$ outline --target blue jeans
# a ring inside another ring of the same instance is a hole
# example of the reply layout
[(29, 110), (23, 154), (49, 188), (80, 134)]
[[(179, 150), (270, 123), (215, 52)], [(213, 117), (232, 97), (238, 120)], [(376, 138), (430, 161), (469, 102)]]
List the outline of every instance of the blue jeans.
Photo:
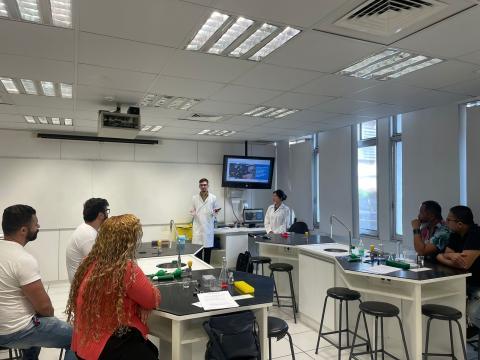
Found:
[(480, 286), (467, 286), (468, 301), (467, 308), (467, 312), (469, 321), (478, 328), (480, 328)]
[(71, 325), (54, 317), (34, 317), (29, 325), (24, 329), (8, 335), (0, 335), (0, 345), (5, 347), (23, 349), (23, 359), (28, 360), (37, 360), (41, 347), (52, 348), (62, 348), (66, 350), (65, 355), (65, 360), (77, 360), (76, 355), (70, 350), (70, 346), (72, 337), (72, 329)]

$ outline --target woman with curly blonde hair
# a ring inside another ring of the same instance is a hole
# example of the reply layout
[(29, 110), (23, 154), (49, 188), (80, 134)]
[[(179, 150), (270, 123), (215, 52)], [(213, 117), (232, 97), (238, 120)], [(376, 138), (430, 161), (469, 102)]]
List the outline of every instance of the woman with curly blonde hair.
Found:
[(148, 329), (146, 322), (148, 315), (160, 302), (160, 292), (151, 283), (135, 262), (135, 250), (142, 237), (142, 229), (139, 219), (133, 214), (109, 217), (101, 226), (95, 243), (91, 251), (78, 268), (71, 286), (66, 312), (73, 325), (72, 349), (80, 359), (90, 360), (97, 359), (105, 360), (116, 359), (158, 359), (158, 351), (154, 345), (146, 339)]

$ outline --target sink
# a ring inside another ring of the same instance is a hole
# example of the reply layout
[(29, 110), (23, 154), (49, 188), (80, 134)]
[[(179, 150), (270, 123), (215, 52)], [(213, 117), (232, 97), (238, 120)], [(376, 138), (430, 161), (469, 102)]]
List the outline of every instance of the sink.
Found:
[[(177, 268), (177, 261), (172, 261), (174, 262), (159, 263), (161, 264), (156, 265), (156, 267), (166, 269)], [(181, 265), (181, 267), (185, 267), (186, 265), (186, 264), (182, 262)]]
[(344, 253), (349, 251), (344, 249), (338, 248), (326, 248), (324, 249), (323, 250), (323, 251), (327, 252), (340, 253)]

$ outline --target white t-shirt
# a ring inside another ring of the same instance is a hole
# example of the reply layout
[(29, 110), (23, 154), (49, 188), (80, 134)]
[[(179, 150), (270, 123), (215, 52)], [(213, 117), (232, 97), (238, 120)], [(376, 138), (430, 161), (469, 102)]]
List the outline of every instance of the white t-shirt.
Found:
[(91, 226), (85, 223), (83, 223), (76, 228), (71, 237), (66, 251), (66, 265), (70, 284), (73, 280), (76, 272), (80, 264), (84, 258), (88, 255), (94, 244), (97, 236), (97, 231)]
[(6, 335), (11, 334), (26, 328), (35, 314), (35, 310), (30, 302), (23, 293), (21, 287), (41, 279), (40, 273), (37, 261), (31, 254), (26, 251), (22, 245), (12, 241), (0, 240), (0, 335)]

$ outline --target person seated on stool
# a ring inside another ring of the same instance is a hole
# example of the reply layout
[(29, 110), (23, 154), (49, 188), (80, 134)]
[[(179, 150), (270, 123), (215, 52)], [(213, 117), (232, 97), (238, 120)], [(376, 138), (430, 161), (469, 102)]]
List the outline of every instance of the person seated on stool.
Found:
[(100, 227), (97, 239), (91, 251), (78, 268), (71, 286), (66, 312), (74, 327), (73, 331), (72, 348), (82, 360), (99, 359), (103, 360), (116, 359), (158, 359), (158, 349), (146, 338), (149, 330), (146, 324), (150, 312), (159, 305), (161, 297), (159, 290), (153, 286), (135, 261), (135, 252), (142, 235), (142, 228), (139, 219), (133, 214), (109, 217)]
[(37, 261), (24, 247), (36, 239), (40, 228), (35, 209), (26, 205), (12, 205), (3, 211), (2, 226), (5, 240), (0, 240), (0, 346), (17, 349), (23, 349), (23, 359), (30, 360), (38, 359), (39, 354), (42, 347), (66, 349), (65, 360), (77, 359), (75, 355), (70, 349), (72, 334), (72, 329), (69, 324), (54, 317), (54, 310), (50, 299), (43, 285)]
[(273, 204), (269, 206), (265, 215), (264, 226), (266, 230), (267, 234), (275, 233), (276, 234), (280, 234), (286, 232), (292, 223), (292, 214), (290, 208), (283, 203), (287, 198), (287, 196), (282, 190), (278, 189), (274, 191), (272, 196)]
[(475, 326), (467, 328), (467, 339), (475, 335), (480, 327), (480, 227), (474, 221), (472, 212), (469, 207), (459, 205), (451, 208), (446, 220), (451, 233), (445, 252), (437, 255), (437, 260), (441, 263), (456, 268), (462, 269), (472, 273), (472, 276), (467, 278), (467, 293), (468, 297), (467, 316), (468, 321)]
[(414, 236), (414, 246), (418, 255), (424, 256), (428, 256), (433, 259), (435, 258), (437, 254), (443, 252), (448, 242), (450, 236), (450, 232), (442, 217), (442, 211), (441, 207), (437, 202), (430, 200), (423, 202), (419, 210), (418, 217), (411, 222)]

